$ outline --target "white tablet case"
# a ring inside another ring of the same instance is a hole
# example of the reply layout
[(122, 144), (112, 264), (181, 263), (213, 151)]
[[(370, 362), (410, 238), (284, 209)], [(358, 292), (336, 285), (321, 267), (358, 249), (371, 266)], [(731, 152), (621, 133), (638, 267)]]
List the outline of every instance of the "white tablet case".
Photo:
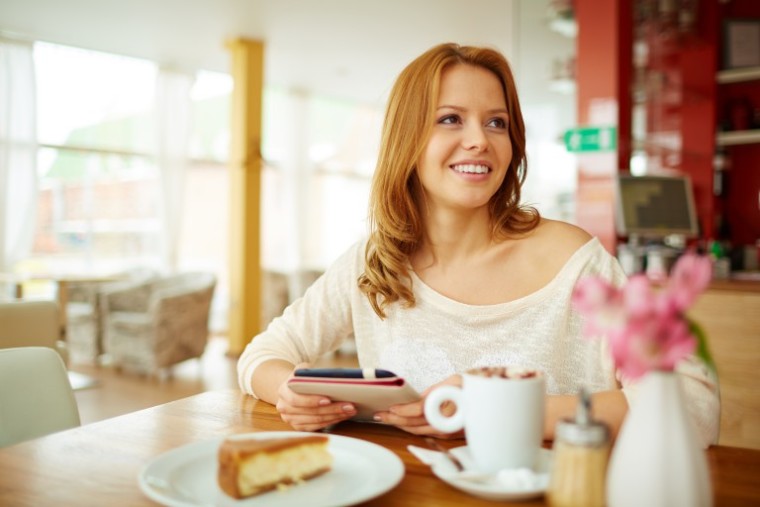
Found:
[(358, 414), (351, 419), (362, 421), (372, 421), (375, 413), (381, 411), (387, 411), (391, 405), (414, 402), (420, 399), (419, 394), (401, 378), (397, 377), (373, 379), (300, 377), (293, 377), (288, 382), (289, 387), (295, 392), (303, 394), (317, 394), (326, 396), (335, 401), (344, 401), (354, 403)]

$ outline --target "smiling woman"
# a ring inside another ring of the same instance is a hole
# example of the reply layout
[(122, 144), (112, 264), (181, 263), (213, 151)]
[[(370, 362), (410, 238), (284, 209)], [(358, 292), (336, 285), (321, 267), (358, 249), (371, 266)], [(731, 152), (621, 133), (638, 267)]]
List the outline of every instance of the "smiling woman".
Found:
[[(574, 413), (578, 390), (585, 388), (594, 395), (595, 416), (618, 431), (635, 384), (614, 367), (607, 342), (583, 340), (581, 314), (570, 304), (575, 282), (587, 275), (595, 275), (617, 287), (626, 279), (617, 261), (589, 233), (569, 224), (542, 218), (536, 210), (521, 203), (521, 188), (527, 173), (524, 124), (512, 74), (505, 57), (492, 49), (441, 43), (419, 56), (399, 74), (388, 103), (370, 201), (371, 234), (355, 244), (299, 299), (248, 345), (238, 364), (240, 388), (277, 406), (282, 418), (298, 430), (317, 430), (355, 416), (355, 404), (318, 394), (298, 394), (288, 386), (295, 369), (354, 339), (361, 368), (389, 369), (422, 394), (422, 400), (396, 405), (374, 414), (374, 420), (417, 434), (444, 436), (427, 422), (423, 409), (426, 396), (442, 384), (461, 385), (461, 373), (477, 367), (519, 365), (542, 373), (547, 383), (542, 437), (552, 439), (557, 421)], [(682, 368), (683, 376), (693, 398), (709, 406), (716, 398), (715, 384), (697, 370)], [(709, 440), (709, 427), (703, 426), (703, 436)]]

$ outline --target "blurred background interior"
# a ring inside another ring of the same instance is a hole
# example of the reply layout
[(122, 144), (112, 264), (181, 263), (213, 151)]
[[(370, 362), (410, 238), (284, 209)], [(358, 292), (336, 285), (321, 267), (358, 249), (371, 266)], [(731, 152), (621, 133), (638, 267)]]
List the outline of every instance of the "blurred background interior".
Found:
[[(101, 378), (127, 369), (162, 377), (188, 370), (192, 389), (234, 384), (233, 362), (248, 340), (309, 286), (340, 253), (367, 232), (366, 211), (385, 101), (396, 75), (411, 59), (441, 41), (493, 46), (506, 54), (513, 66), (526, 123), (529, 173), (523, 196), (547, 217), (569, 221), (587, 229), (620, 258), (627, 272), (662, 277), (676, 256), (687, 247), (697, 247), (715, 258), (717, 283), (695, 310), (711, 332), (737, 341), (714, 347), (724, 369), (721, 387), (736, 385), (722, 401), (733, 409), (723, 421), (730, 442), (760, 447), (760, 425), (747, 420), (747, 412), (760, 419), (760, 400), (742, 391), (758, 352), (760, 300), (758, 258), (760, 246), (760, 2), (748, 0), (387, 0), (381, 2), (276, 0), (132, 0), (3, 0), (0, 4), (0, 280), (1, 299), (56, 299), (70, 367)], [(209, 361), (227, 370), (211, 378), (180, 362), (207, 354), (210, 345), (220, 356)], [(171, 330), (156, 325), (162, 312), (190, 316)], [(176, 335), (202, 337), (156, 348), (144, 344)]]

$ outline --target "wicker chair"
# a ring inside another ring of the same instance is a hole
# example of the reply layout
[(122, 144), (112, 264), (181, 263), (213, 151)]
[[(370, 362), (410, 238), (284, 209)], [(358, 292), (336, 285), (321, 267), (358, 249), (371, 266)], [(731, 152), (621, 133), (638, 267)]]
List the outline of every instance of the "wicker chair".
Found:
[(149, 281), (156, 278), (157, 274), (154, 270), (146, 268), (136, 268), (113, 276), (114, 281), (76, 281), (67, 283), (66, 324), (66, 338), (72, 363), (97, 363), (103, 352), (103, 312), (101, 307), (100, 296), (101, 292), (115, 289)]
[(185, 360), (200, 357), (204, 351), (208, 338), (210, 309), (217, 277), (210, 273), (185, 273), (178, 275), (161, 277), (145, 282), (102, 291), (101, 296), (104, 324), (103, 331), (105, 353), (112, 364), (118, 368), (151, 375), (171, 374), (170, 367)]

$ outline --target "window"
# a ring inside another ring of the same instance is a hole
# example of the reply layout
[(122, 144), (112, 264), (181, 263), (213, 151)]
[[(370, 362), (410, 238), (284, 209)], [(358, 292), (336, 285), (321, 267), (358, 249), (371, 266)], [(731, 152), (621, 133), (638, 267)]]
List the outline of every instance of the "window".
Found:
[(382, 117), (380, 108), (331, 98), (276, 89), (266, 89), (264, 99), (264, 128), (263, 151), (265, 162), (262, 185), (262, 263), (265, 268), (283, 272), (296, 272), (306, 270), (324, 270), (351, 245), (367, 233), (367, 216), (369, 192), (376, 161)]
[(39, 201), (37, 227), (32, 256), (23, 263), (31, 272), (111, 272), (133, 264), (158, 264), (156, 245), (160, 228), (158, 174), (152, 155), (155, 126), (152, 111), (157, 68), (152, 62), (43, 43), (37, 43), (34, 48), (35, 68), (37, 79)]
[[(162, 269), (161, 238), (165, 236), (162, 215), (163, 200), (161, 176), (157, 162), (158, 127), (156, 93), (161, 71), (154, 62), (39, 42), (34, 45), (36, 84), (39, 189), (36, 226), (32, 254), (16, 266), (16, 272), (34, 274), (115, 273), (139, 266)], [(227, 222), (227, 163), (229, 139), (229, 95), (232, 88), (231, 77), (223, 74), (202, 71), (186, 79), (194, 82), (190, 91), (190, 121), (187, 152), (188, 160), (182, 192), (185, 207), (178, 225), (180, 229), (176, 270), (200, 269), (214, 271), (219, 278), (214, 319), (223, 323), (226, 306), (227, 228), (219, 225)], [(41, 284), (30, 284), (31, 293), (48, 292), (50, 288)]]
[[(17, 265), (16, 271), (27, 273), (114, 273), (134, 267), (162, 268), (161, 239), (167, 234), (162, 217), (165, 200), (155, 147), (161, 133), (156, 113), (157, 87), (163, 72), (154, 62), (44, 43), (35, 43), (34, 53), (37, 81), (39, 194), (37, 223), (32, 255)], [(293, 273), (306, 269), (324, 270), (339, 254), (366, 232), (366, 213), (371, 175), (374, 168), (380, 121), (379, 109), (337, 100), (266, 88), (264, 99), (263, 151), (265, 160), (262, 185), (263, 263)], [(224, 74), (200, 71), (193, 77), (187, 150), (188, 162), (182, 185), (176, 269), (215, 271), (218, 279), (211, 327), (222, 330), (226, 325), (228, 262), (229, 182), (228, 173), (231, 77)]]

